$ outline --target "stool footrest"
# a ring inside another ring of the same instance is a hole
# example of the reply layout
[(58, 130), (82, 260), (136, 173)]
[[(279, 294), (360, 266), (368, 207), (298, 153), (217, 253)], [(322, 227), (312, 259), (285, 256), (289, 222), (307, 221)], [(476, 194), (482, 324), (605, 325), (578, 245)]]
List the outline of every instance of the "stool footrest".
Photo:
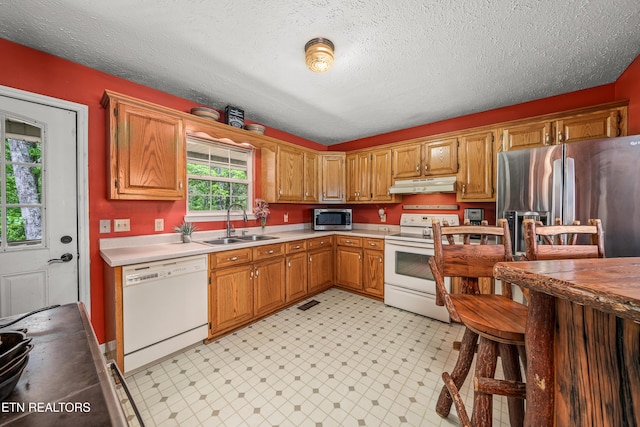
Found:
[(491, 378), (479, 377), (474, 377), (474, 390), (477, 392), (494, 395), (499, 395), (524, 399), (526, 398), (526, 384), (522, 382), (510, 380), (503, 380)]

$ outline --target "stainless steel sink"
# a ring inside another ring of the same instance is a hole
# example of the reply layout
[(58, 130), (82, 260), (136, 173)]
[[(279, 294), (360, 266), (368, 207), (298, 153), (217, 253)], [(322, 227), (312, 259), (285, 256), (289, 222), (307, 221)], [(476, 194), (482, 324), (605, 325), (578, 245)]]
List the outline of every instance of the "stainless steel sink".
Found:
[(213, 240), (203, 241), (203, 243), (215, 245), (224, 245), (234, 243), (240, 243), (244, 241), (237, 238), (219, 238)]
[(278, 237), (265, 235), (245, 235), (237, 238), (246, 241), (258, 241), (265, 240), (278, 239)]

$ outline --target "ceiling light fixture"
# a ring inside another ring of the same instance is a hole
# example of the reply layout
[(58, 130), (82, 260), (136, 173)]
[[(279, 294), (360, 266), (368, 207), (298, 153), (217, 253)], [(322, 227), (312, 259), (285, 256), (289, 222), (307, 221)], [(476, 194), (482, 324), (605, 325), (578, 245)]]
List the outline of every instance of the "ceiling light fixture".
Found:
[(305, 48), (305, 58), (307, 67), (313, 72), (320, 73), (328, 71), (333, 64), (334, 58), (334, 45), (330, 40), (323, 38), (314, 38), (306, 43)]

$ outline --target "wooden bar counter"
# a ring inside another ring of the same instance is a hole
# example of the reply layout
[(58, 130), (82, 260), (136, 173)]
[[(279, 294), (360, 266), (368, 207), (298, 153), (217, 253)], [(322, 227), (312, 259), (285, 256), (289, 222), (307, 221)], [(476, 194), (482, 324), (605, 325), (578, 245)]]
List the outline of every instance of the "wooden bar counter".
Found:
[(526, 379), (527, 384), (525, 426), (640, 426), (640, 257), (632, 258), (620, 258), (497, 263), (494, 269), (495, 278), (529, 288), (530, 294), (525, 343), (528, 363)]

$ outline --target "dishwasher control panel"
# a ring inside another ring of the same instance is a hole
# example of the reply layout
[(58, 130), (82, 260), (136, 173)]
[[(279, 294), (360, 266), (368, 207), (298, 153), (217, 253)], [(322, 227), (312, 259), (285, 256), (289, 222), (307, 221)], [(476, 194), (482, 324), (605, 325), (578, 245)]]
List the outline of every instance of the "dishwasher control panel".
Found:
[(198, 257), (196, 258), (179, 259), (174, 261), (167, 261), (127, 267), (123, 272), (125, 286), (138, 284), (151, 281), (167, 279), (173, 277), (189, 274), (207, 269), (207, 262), (206, 257)]

